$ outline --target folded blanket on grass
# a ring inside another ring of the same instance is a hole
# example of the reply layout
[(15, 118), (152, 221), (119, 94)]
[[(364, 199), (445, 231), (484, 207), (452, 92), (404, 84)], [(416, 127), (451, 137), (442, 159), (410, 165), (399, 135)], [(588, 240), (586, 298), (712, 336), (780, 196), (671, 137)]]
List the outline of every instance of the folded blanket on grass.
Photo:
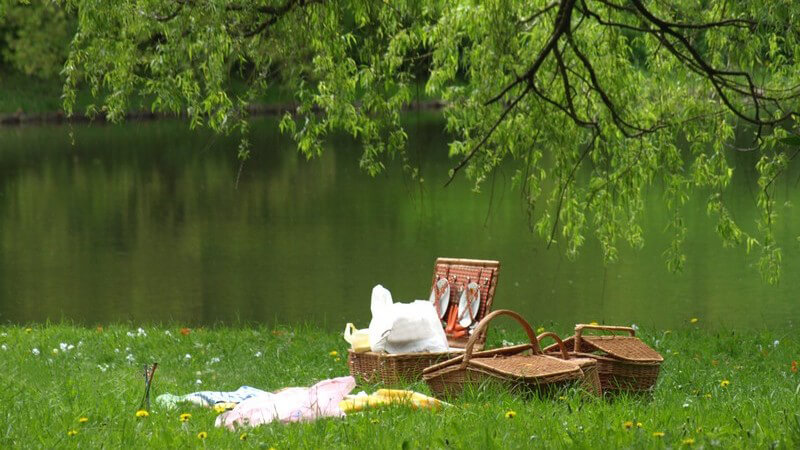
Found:
[(195, 404), (200, 406), (211, 407), (218, 403), (239, 403), (250, 398), (260, 395), (268, 394), (268, 392), (255, 388), (247, 386), (242, 386), (235, 391), (230, 392), (208, 391), (202, 391), (180, 396), (166, 393), (156, 398), (156, 404), (162, 407), (169, 409), (175, 408), (177, 404), (186, 402)]
[(223, 413), (217, 417), (215, 425), (219, 427), (225, 427), (231, 430), (238, 426), (256, 426), (274, 421), (288, 422), (311, 421), (321, 417), (341, 417), (345, 415), (338, 404), (350, 393), (356, 384), (353, 376), (346, 376), (322, 381), (308, 388), (304, 387), (291, 387), (272, 393), (266, 393), (249, 398), (243, 401), (231, 410)]

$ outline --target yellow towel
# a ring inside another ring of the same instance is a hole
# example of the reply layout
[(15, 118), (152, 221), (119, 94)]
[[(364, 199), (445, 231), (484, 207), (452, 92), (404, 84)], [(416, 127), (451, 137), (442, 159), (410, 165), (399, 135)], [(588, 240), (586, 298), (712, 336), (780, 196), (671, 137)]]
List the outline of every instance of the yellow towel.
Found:
[(367, 396), (348, 396), (343, 400), (339, 404), (340, 409), (346, 413), (360, 411), (366, 408), (376, 407), (387, 404), (404, 404), (409, 406), (413, 409), (429, 409), (436, 410), (440, 409), (444, 406), (451, 406), (447, 403), (414, 391), (390, 389), (379, 389), (377, 392)]

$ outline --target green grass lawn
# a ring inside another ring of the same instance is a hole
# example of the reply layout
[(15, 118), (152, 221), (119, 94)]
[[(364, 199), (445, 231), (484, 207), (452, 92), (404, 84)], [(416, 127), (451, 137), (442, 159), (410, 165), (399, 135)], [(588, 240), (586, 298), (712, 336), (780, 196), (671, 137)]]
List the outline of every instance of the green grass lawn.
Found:
[[(52, 448), (159, 448), (252, 446), (277, 449), (349, 447), (362, 448), (560, 448), (677, 447), (799, 448), (800, 442), (800, 374), (792, 371), (792, 360), (800, 360), (800, 346), (792, 329), (761, 331), (705, 331), (700, 323), (673, 330), (641, 330), (642, 338), (666, 357), (653, 397), (591, 398), (577, 390), (563, 392), (552, 398), (521, 399), (497, 390), (475, 390), (453, 401), (454, 406), (439, 412), (409, 410), (401, 406), (350, 414), (346, 419), (326, 419), (304, 424), (273, 424), (233, 433), (213, 426), (216, 412), (192, 406), (166, 411), (154, 405), (148, 418), (135, 417), (143, 390), (142, 364), (158, 360), (152, 398), (164, 392), (182, 394), (198, 390), (234, 390), (244, 384), (271, 391), (286, 386), (305, 386), (326, 378), (347, 375), (346, 344), (337, 333), (326, 333), (314, 327), (274, 328), (248, 326), (195, 329), (183, 336), (180, 326), (115, 325), (99, 330), (68, 325), (0, 326), (0, 405), (0, 448), (17, 447)], [(489, 335), (489, 347), (505, 340), (522, 342), (522, 336), (496, 327)], [(426, 386), (421, 382), (407, 387), (429, 394)], [(192, 413), (191, 421), (181, 423), (180, 413)], [(373, 391), (378, 386), (358, 386), (356, 390)], [(208, 432), (205, 440), (198, 437), (199, 432)], [(517, 414), (507, 419), (508, 410)], [(568, 328), (556, 327), (563, 334)]]

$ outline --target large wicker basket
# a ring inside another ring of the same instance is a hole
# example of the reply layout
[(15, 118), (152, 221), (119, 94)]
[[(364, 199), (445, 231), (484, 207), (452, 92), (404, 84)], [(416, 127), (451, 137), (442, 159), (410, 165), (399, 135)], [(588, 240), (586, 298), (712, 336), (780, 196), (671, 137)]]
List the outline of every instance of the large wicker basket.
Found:
[[(575, 334), (563, 341), (565, 346), (573, 357), (591, 358), (596, 360), (600, 382), (603, 392), (618, 393), (623, 391), (636, 393), (647, 392), (652, 390), (658, 378), (663, 357), (635, 336), (635, 329), (627, 327), (578, 324), (575, 328)], [(595, 336), (586, 336), (583, 331), (588, 329), (609, 332), (627, 332), (628, 336), (613, 335)], [(546, 348), (545, 352), (558, 356), (559, 348), (555, 345)]]
[[(475, 333), (466, 346), (464, 354), (427, 368), (423, 372), (423, 378), (437, 397), (445, 397), (458, 395), (468, 386), (477, 386), (486, 382), (498, 382), (513, 390), (535, 391), (544, 391), (583, 379), (584, 375), (579, 365), (571, 362), (562, 341), (556, 335), (557, 345), (562, 345), (561, 359), (543, 354), (532, 328), (519, 314), (508, 310), (498, 310), (489, 314), (476, 326)], [(490, 321), (501, 315), (510, 316), (522, 326), (528, 336), (530, 343), (474, 353), (473, 351), (477, 336), (485, 333)], [(532, 354), (523, 354), (529, 350)]]
[[(476, 337), (475, 346), (479, 350), (483, 347), (485, 340), (485, 332), (479, 332), (477, 326), (473, 331), (473, 336), (469, 335), (459, 339), (448, 339), (449, 346), (457, 350), (437, 353), (413, 353), (393, 354), (370, 352), (360, 352), (348, 351), (348, 363), (351, 375), (368, 382), (389, 385), (397, 385), (406, 382), (413, 382), (421, 379), (423, 369), (444, 360), (463, 354), (463, 349), (471, 337)], [(450, 294), (450, 305), (457, 305), (459, 292), (469, 282), (474, 281), (479, 284), (480, 304), (476, 320), (481, 320), (491, 309), (498, 279), (500, 265), (499, 261), (447, 258), (438, 258), (435, 263), (432, 285), (440, 278), (447, 278), (452, 287)]]

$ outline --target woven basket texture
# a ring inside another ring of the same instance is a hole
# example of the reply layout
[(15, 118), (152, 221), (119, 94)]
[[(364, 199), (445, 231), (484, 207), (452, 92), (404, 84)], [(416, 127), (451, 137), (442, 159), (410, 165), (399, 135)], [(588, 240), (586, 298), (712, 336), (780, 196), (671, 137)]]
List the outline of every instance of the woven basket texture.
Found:
[[(464, 354), (449, 360), (427, 368), (423, 372), (423, 378), (437, 397), (459, 395), (467, 385), (477, 386), (486, 382), (501, 382), (510, 389), (538, 390), (556, 385), (584, 380), (584, 374), (579, 364), (543, 354), (538, 344), (538, 340), (529, 324), (517, 313), (506, 310), (498, 310), (487, 315), (478, 325), (475, 330), (476, 334), (468, 343)], [(529, 338), (530, 344), (526, 344), (473, 353), (472, 348), (478, 332), (485, 333), (490, 320), (502, 315), (513, 317), (524, 328)], [(521, 354), (530, 350), (532, 354), (528, 355)], [(561, 357), (567, 357), (565, 350)]]
[(572, 357), (568, 360), (574, 364), (578, 364), (584, 374), (584, 378), (582, 383), (584, 388), (587, 391), (595, 395), (602, 395), (602, 387), (599, 375), (598, 364), (596, 360), (592, 358), (582, 357)]
[[(657, 381), (663, 357), (636, 337), (633, 329), (625, 327), (585, 326), (577, 325), (576, 334), (562, 341), (572, 357), (590, 357), (597, 361), (597, 371), (603, 393), (613, 393), (630, 392), (634, 393), (651, 392)], [(631, 336), (580, 336), (580, 348), (576, 350), (576, 335), (585, 328), (610, 331), (627, 331)], [(555, 344), (544, 349), (545, 353), (558, 356), (558, 348)]]

